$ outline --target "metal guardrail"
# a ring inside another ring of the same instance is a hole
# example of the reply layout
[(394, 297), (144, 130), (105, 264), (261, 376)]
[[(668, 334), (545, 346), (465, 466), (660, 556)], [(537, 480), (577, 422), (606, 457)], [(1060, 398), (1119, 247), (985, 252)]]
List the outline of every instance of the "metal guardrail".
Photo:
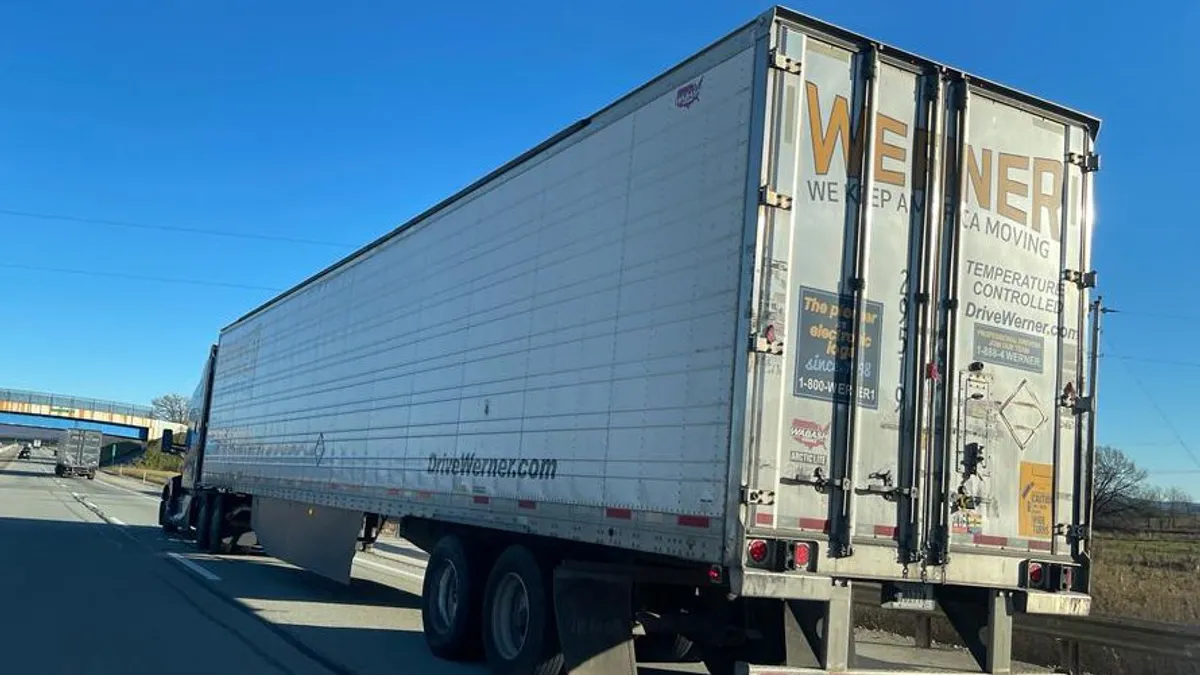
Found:
[[(1200, 626), (1117, 617), (1099, 616), (1074, 617), (1030, 614), (1015, 614), (1014, 619), (1014, 631), (1058, 639), (1061, 650), (1059, 666), (1071, 674), (1082, 673), (1079, 646), (1083, 644), (1133, 651), (1155, 656), (1200, 661)], [(878, 585), (860, 584), (854, 587), (854, 602), (860, 605), (878, 607), (880, 598)], [(909, 612), (918, 616), (914, 636), (918, 647), (929, 648), (932, 615), (924, 612)]]
[(104, 400), (40, 392), (9, 389), (0, 389), (0, 400), (53, 407), (80, 409), (145, 418), (149, 419), (154, 417), (152, 407), (136, 405)]

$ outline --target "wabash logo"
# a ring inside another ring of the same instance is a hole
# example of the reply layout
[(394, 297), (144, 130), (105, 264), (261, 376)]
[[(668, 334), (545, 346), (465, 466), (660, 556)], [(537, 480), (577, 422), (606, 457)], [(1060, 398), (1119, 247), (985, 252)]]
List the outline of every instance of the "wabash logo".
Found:
[(830, 424), (821, 425), (815, 422), (796, 418), (792, 420), (792, 425), (790, 434), (793, 439), (804, 446), (811, 449), (819, 447), (825, 448), (828, 439)]
[(676, 92), (675, 105), (679, 108), (688, 109), (699, 100), (703, 77), (681, 87)]

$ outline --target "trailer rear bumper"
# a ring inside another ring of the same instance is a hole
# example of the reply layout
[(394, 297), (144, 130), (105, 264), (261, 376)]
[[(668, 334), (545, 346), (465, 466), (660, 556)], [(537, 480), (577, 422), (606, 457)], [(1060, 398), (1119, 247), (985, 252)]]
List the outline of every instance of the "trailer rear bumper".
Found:
[(1063, 592), (1026, 591), (1015, 595), (1015, 601), (1018, 611), (1029, 614), (1072, 616), (1086, 616), (1090, 614), (1091, 599), (1090, 595), (1079, 593)]
[(731, 592), (736, 596), (748, 597), (813, 600), (818, 601), (828, 601), (832, 598), (837, 584), (831, 576), (792, 574), (734, 568), (730, 573)]

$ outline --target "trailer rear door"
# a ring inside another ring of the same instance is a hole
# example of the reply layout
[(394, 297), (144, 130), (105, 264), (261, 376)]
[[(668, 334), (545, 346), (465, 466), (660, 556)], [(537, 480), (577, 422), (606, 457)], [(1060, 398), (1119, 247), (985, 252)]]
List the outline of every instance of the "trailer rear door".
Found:
[[(1068, 556), (1071, 533), (1086, 521), (1082, 440), (1077, 401), (1085, 359), (1089, 276), (1091, 228), (1085, 205), (1090, 199), (1091, 134), (1082, 126), (961, 82), (947, 124), (955, 159), (949, 166), (957, 192), (950, 199), (954, 220), (947, 225), (952, 237), (945, 249), (941, 303), (947, 310), (939, 360), (943, 365), (945, 433), (933, 468), (938, 477), (930, 494), (930, 548), (936, 550), (1031, 552)], [(957, 569), (950, 576), (975, 581), (967, 569)]]
[[(1075, 498), (1090, 479), (1079, 471), (1084, 443), (1074, 393), (1084, 391), (1083, 368), (1090, 234), (1086, 213), (1093, 129), (1024, 98), (1018, 102), (916, 58), (892, 58), (888, 50), (783, 22), (778, 26), (770, 75), (758, 245), (747, 417), (747, 526), (752, 536), (811, 541), (818, 551), (811, 571), (848, 576), (1012, 586), (1019, 556), (1071, 554), (1067, 535), (1085, 522), (1086, 505)], [(979, 556), (959, 555), (949, 564), (951, 548)], [(1005, 557), (1003, 565), (975, 564)]]
[[(873, 576), (900, 576), (903, 563), (916, 557), (922, 522), (918, 503), (922, 358), (930, 224), (926, 207), (930, 168), (929, 128), (939, 92), (937, 75), (784, 26), (777, 35), (777, 51), (791, 61), (776, 60), (770, 91), (769, 157), (763, 183), (792, 198), (791, 208), (765, 208), (760, 235), (756, 328), (758, 350), (753, 359), (749, 425), (753, 430), (749, 487), (773, 494), (773, 503), (752, 506), (751, 525), (778, 538), (804, 538), (821, 542), (820, 569)], [(782, 342), (782, 354), (771, 354), (770, 345)]]

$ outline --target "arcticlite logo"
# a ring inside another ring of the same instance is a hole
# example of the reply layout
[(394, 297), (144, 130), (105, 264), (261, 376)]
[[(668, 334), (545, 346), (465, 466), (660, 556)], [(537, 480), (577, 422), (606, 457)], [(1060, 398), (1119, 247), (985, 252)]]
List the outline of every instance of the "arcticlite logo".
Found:
[(675, 102), (676, 107), (681, 108), (688, 109), (699, 100), (703, 78), (702, 77), (681, 87), (676, 91)]
[(796, 418), (792, 420), (790, 435), (796, 441), (806, 447), (812, 449), (819, 447), (825, 448), (828, 439), (830, 424), (821, 425), (815, 422)]

